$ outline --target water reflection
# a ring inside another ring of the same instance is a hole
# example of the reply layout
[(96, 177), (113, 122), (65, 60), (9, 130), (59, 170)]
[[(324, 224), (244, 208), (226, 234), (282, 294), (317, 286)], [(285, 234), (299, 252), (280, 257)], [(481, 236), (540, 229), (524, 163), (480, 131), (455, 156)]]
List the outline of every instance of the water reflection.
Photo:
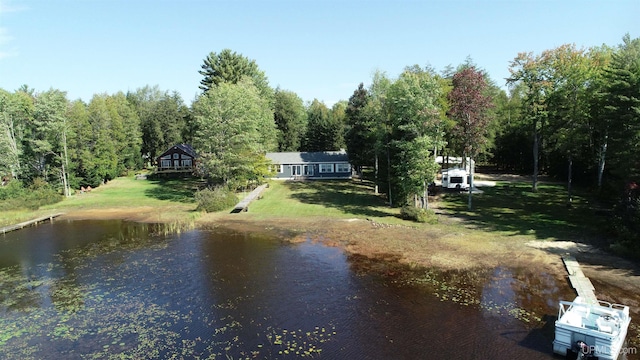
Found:
[[(159, 236), (154, 225), (136, 224), (119, 221), (58, 222), (7, 234), (0, 242), (0, 357), (20, 359), (97, 358), (121, 357), (142, 358), (196, 357), (249, 358), (288, 358), (293, 357), (379, 359), (449, 358), (464, 359), (550, 358), (550, 339), (543, 334), (531, 340), (532, 330), (518, 318), (510, 317), (508, 321), (491, 310), (490, 305), (524, 308), (529, 300), (517, 283), (530, 284), (507, 268), (485, 273), (489, 280), (484, 287), (467, 289), (456, 282), (474, 274), (454, 273), (433, 275), (429, 286), (401, 281), (389, 271), (369, 271), (337, 249), (308, 242), (292, 245), (262, 234), (236, 232), (219, 229), (212, 231), (192, 231), (171, 237)], [(477, 302), (450, 301), (467, 296)]]

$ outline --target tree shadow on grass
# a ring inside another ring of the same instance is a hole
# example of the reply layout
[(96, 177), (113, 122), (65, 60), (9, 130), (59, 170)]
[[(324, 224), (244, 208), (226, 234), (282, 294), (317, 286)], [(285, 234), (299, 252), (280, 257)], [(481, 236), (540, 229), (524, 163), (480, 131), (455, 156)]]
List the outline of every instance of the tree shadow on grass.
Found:
[(575, 240), (597, 236), (606, 220), (597, 216), (584, 195), (578, 193), (573, 198), (572, 206), (568, 208), (566, 190), (562, 185), (540, 185), (538, 192), (532, 192), (529, 184), (510, 183), (508, 184), (482, 188), (484, 194), (473, 194), (473, 210), (468, 212), (467, 203), (468, 194), (449, 193), (445, 195), (448, 202), (446, 208), (450, 210), (452, 216), (463, 218), (479, 228), (510, 233), (514, 235), (533, 235), (539, 239), (545, 239), (554, 238)]
[(359, 216), (372, 217), (382, 217), (397, 216), (392, 213), (379, 210), (375, 208), (387, 206), (384, 200), (381, 196), (376, 196), (373, 192), (373, 187), (367, 182), (359, 182), (348, 180), (312, 180), (310, 181), (288, 182), (284, 183), (292, 192), (291, 198), (295, 199), (306, 204), (313, 204), (336, 209), (345, 214), (351, 214)]
[(194, 193), (203, 187), (204, 182), (198, 179), (155, 179), (151, 180), (148, 180), (157, 186), (145, 191), (145, 195), (160, 200), (165, 200), (184, 203), (194, 203)]

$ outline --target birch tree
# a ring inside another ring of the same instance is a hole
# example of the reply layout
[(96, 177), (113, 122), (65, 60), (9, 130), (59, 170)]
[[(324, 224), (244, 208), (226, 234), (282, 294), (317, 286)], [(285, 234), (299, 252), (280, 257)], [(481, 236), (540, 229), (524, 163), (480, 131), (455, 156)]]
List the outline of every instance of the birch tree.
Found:
[(33, 111), (33, 101), (25, 92), (17, 92), (12, 94), (4, 90), (0, 89), (0, 166), (4, 169), (0, 169), (4, 174), (9, 173), (14, 178), (18, 178), (21, 173), (21, 159), (23, 155), (23, 148), (22, 144), (25, 134), (25, 127)]
[(510, 64), (509, 70), (511, 75), (507, 80), (507, 85), (512, 85), (521, 84), (523, 87), (522, 114), (529, 124), (533, 142), (532, 152), (533, 158), (532, 191), (537, 191), (538, 181), (538, 177), (540, 170), (540, 149), (542, 145), (542, 134), (547, 121), (548, 109), (546, 101), (546, 97), (549, 92), (548, 68), (544, 63), (544, 58), (539, 55), (535, 56), (531, 53), (520, 53)]

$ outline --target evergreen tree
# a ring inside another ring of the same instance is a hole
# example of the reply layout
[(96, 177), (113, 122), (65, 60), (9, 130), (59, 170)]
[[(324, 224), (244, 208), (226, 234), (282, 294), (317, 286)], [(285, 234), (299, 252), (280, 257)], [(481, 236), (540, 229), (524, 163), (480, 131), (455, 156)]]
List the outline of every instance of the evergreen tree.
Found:
[(92, 131), (91, 149), (93, 156), (92, 167), (89, 171), (85, 180), (92, 186), (98, 186), (105, 181), (113, 179), (119, 175), (118, 162), (117, 145), (113, 131), (114, 127), (118, 129), (118, 125), (114, 125), (114, 120), (108, 106), (108, 95), (103, 94), (101, 95), (94, 95), (88, 106), (88, 118)]
[(331, 117), (331, 112), (324, 103), (316, 99), (314, 99), (307, 109), (307, 114), (308, 122), (306, 136), (302, 146), (303, 150), (312, 152), (317, 151), (335, 151), (340, 149), (341, 132), (341, 125)]
[(92, 127), (89, 121), (89, 117), (87, 105), (79, 99), (71, 103), (68, 110), (69, 124), (72, 130), (68, 140), (69, 145), (70, 177), (70, 181), (71, 187), (77, 189), (81, 187), (92, 186), (98, 186), (99, 180), (93, 175), (94, 163), (94, 153), (93, 155), (94, 141)]
[(612, 171), (620, 180), (627, 181), (640, 177), (640, 160), (637, 155), (640, 151), (640, 38), (632, 39), (628, 34), (623, 37), (623, 43), (612, 56), (611, 64), (605, 71), (606, 85), (604, 89), (605, 104), (604, 115), (611, 125), (609, 132), (610, 141), (609, 156)]
[(307, 116), (302, 99), (293, 92), (279, 89), (275, 90), (274, 103), (275, 108), (274, 113), (274, 119), (278, 129), (278, 151), (284, 152), (289, 151), (296, 151), (300, 150), (302, 140), (306, 132), (307, 120)]
[(185, 142), (184, 134), (193, 133), (194, 130), (188, 128), (193, 124), (187, 124), (187, 119), (189, 119), (189, 110), (184, 104), (182, 99), (175, 91), (171, 94), (166, 91), (162, 91), (157, 87), (151, 87), (147, 86), (127, 94), (126, 98), (132, 104), (139, 119), (142, 140), (141, 151), (144, 157), (150, 162), (155, 161), (156, 157), (170, 147), (176, 144)]
[(212, 88), (223, 83), (237, 84), (245, 77), (249, 77), (261, 94), (270, 104), (273, 100), (273, 90), (269, 87), (268, 80), (264, 72), (260, 70), (256, 62), (242, 55), (228, 49), (224, 49), (219, 53), (212, 52), (206, 57), (199, 73), (204, 77), (200, 82), (200, 89), (206, 92)]
[(370, 97), (368, 92), (364, 87), (363, 83), (361, 83), (350, 98), (345, 112), (347, 129), (345, 139), (350, 161), (358, 170), (363, 166), (374, 166), (376, 134), (375, 127), (375, 120), (367, 113), (367, 107)]

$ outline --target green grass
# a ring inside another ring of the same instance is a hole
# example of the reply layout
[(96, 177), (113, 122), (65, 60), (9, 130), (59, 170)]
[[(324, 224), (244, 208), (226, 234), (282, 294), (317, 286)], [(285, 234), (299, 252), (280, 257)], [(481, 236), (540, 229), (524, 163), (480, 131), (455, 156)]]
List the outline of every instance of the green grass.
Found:
[(106, 186), (102, 186), (91, 191), (73, 196), (72, 198), (66, 199), (61, 203), (48, 206), (63, 209), (86, 208), (84, 207), (97, 208), (119, 207), (136, 206), (153, 206), (182, 205), (195, 204), (193, 195), (198, 185), (197, 181), (190, 179), (152, 180), (136, 180), (132, 177), (122, 177), (109, 182)]
[[(473, 198), (473, 211), (467, 211), (467, 194), (448, 193), (439, 201), (438, 206), (449, 211), (455, 217), (460, 217), (480, 231), (472, 231), (469, 236), (493, 236), (498, 237), (518, 235), (533, 239), (582, 239), (601, 234), (606, 219), (596, 217), (585, 193), (577, 191), (571, 208), (566, 207), (566, 191), (562, 185), (541, 185), (538, 192), (531, 192), (529, 183), (500, 183), (495, 187), (484, 187), (484, 194), (475, 194)], [(277, 218), (312, 218), (317, 217), (347, 219), (351, 218), (370, 219), (377, 222), (418, 226), (429, 226), (401, 220), (398, 208), (387, 207), (383, 196), (374, 194), (370, 182), (355, 180), (335, 180), (331, 181), (307, 181), (301, 182), (273, 181), (260, 199), (253, 202), (244, 216), (260, 219)], [(59, 203), (43, 207), (36, 211), (0, 211), (0, 226), (11, 224), (51, 213), (88, 209), (140, 207), (153, 207), (166, 218), (194, 220), (196, 203), (192, 194), (204, 184), (196, 179), (148, 180), (136, 180), (132, 177), (122, 177), (114, 180), (88, 193), (76, 195)], [(444, 231), (456, 231), (460, 224), (441, 223), (436, 226)]]
[(567, 195), (566, 188), (560, 184), (541, 184), (537, 192), (532, 192), (530, 183), (515, 183), (499, 183), (494, 187), (483, 187), (484, 194), (473, 194), (473, 210), (468, 212), (467, 205), (468, 193), (447, 193), (441, 207), (448, 209), (453, 215), (466, 219), (479, 228), (486, 231), (494, 231), (507, 235), (532, 235), (539, 239), (573, 239), (591, 237), (600, 233), (606, 219), (597, 217), (589, 201), (588, 194), (580, 191), (575, 191), (571, 208), (567, 206)]
[(177, 217), (193, 218), (193, 210), (196, 206), (193, 194), (202, 184), (198, 179), (142, 180), (136, 180), (132, 177), (121, 177), (111, 181), (107, 184), (94, 189), (90, 192), (78, 193), (58, 203), (44, 206), (35, 211), (24, 210), (6, 211), (0, 212), (0, 226), (13, 224), (47, 214), (53, 213), (87, 209), (145, 207), (154, 207), (172, 213)]
[(399, 209), (390, 208), (386, 205), (382, 196), (376, 196), (370, 184), (357, 181), (332, 180), (324, 181), (306, 181), (302, 182), (280, 181), (273, 181), (263, 195), (263, 198), (251, 204), (249, 213), (261, 218), (270, 217), (287, 217), (291, 218), (302, 217), (366, 218), (373, 219), (377, 221), (392, 222), (403, 222), (399, 218)]

